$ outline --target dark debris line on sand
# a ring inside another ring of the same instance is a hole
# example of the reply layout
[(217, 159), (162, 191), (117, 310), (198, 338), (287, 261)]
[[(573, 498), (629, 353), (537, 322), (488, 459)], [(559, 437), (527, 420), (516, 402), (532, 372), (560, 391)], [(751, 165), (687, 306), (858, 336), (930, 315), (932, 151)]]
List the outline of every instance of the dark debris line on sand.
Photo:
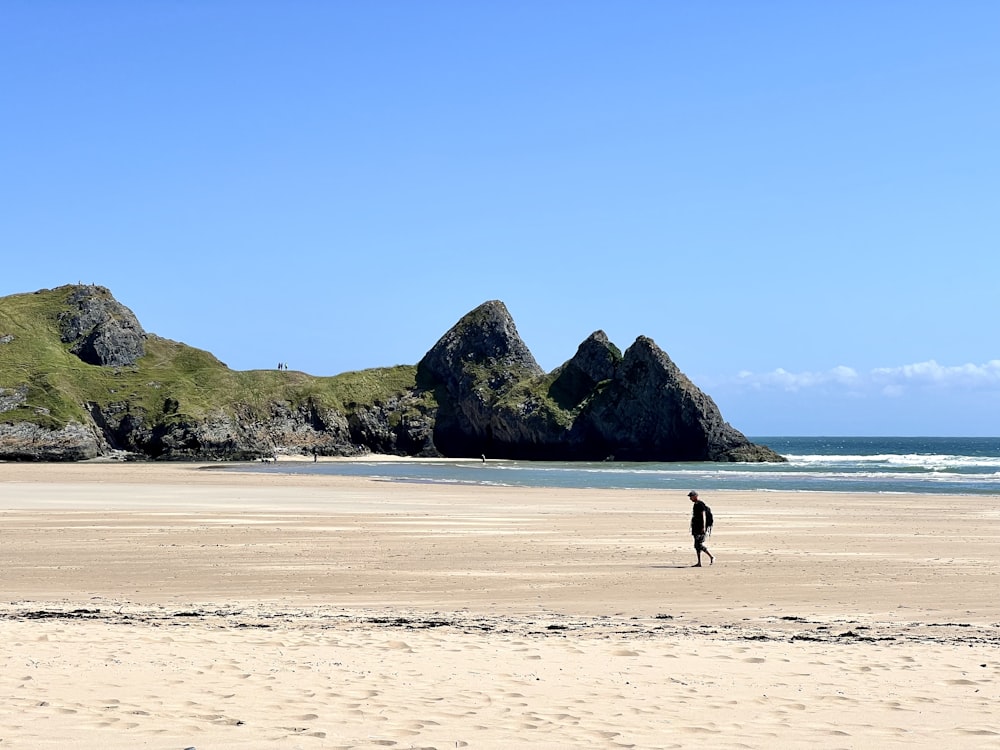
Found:
[(877, 623), (868, 625), (852, 620), (816, 621), (796, 616), (786, 616), (736, 624), (700, 625), (679, 623), (683, 616), (659, 614), (647, 617), (581, 617), (550, 614), (539, 617), (523, 616), (486, 616), (463, 613), (406, 613), (375, 616), (335, 609), (276, 611), (264, 608), (167, 610), (163, 608), (123, 605), (116, 602), (105, 608), (35, 608), (27, 603), (0, 606), (0, 620), (22, 621), (31, 620), (95, 621), (112, 625), (183, 626), (196, 622), (208, 627), (223, 629), (295, 627), (320, 629), (370, 627), (401, 630), (419, 630), (451, 628), (470, 634), (513, 634), (527, 636), (564, 638), (576, 635), (644, 639), (668, 636), (750, 641), (820, 642), (847, 644), (916, 643), (986, 644), (1000, 646), (1000, 623), (982, 626), (965, 623)]

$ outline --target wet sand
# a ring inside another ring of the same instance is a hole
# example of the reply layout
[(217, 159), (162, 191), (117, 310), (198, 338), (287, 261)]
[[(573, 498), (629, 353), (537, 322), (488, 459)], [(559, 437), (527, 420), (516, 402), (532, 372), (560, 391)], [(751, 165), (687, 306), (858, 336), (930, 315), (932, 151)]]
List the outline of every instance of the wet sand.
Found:
[(0, 568), (2, 575), (0, 690), (10, 698), (0, 718), (0, 748), (437, 747), (684, 747), (747, 748), (1000, 747), (1000, 720), (995, 718), (1000, 662), (1000, 498), (810, 493), (701, 492), (716, 514), (715, 565), (696, 569), (687, 523), (691, 505), (683, 492), (532, 489), (394, 483), (354, 478), (237, 473), (193, 464), (0, 465)]

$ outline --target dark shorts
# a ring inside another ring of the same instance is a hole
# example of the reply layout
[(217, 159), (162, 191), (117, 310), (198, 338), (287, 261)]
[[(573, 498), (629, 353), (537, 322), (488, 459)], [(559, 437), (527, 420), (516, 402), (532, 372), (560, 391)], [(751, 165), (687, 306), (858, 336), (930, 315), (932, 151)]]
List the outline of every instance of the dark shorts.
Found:
[(695, 550), (703, 551), (706, 550), (705, 543), (706, 538), (706, 534), (693, 534), (694, 546)]

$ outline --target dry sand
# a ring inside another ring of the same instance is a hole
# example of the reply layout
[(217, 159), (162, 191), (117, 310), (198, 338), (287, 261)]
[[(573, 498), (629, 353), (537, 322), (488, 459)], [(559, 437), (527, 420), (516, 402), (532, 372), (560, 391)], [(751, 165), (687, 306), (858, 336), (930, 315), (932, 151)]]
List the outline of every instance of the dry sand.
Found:
[(193, 465), (0, 465), (0, 748), (381, 748), (683, 748), (1000, 748), (1000, 498), (702, 492), (716, 513), (715, 566), (696, 569), (687, 526), (691, 506), (683, 492), (482, 488), (380, 482), (365, 479), (237, 473)]

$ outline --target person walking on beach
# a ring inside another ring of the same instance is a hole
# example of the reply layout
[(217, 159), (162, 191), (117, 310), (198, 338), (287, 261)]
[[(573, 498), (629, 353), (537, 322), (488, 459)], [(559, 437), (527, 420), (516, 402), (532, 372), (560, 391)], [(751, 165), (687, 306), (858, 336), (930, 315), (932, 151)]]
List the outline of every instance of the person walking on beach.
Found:
[(707, 506), (700, 500), (697, 492), (692, 491), (687, 494), (693, 504), (693, 511), (690, 526), (698, 561), (693, 567), (702, 567), (701, 556), (703, 552), (709, 557), (710, 565), (714, 563), (714, 557), (705, 545), (706, 534), (710, 533), (711, 525), (709, 519)]

